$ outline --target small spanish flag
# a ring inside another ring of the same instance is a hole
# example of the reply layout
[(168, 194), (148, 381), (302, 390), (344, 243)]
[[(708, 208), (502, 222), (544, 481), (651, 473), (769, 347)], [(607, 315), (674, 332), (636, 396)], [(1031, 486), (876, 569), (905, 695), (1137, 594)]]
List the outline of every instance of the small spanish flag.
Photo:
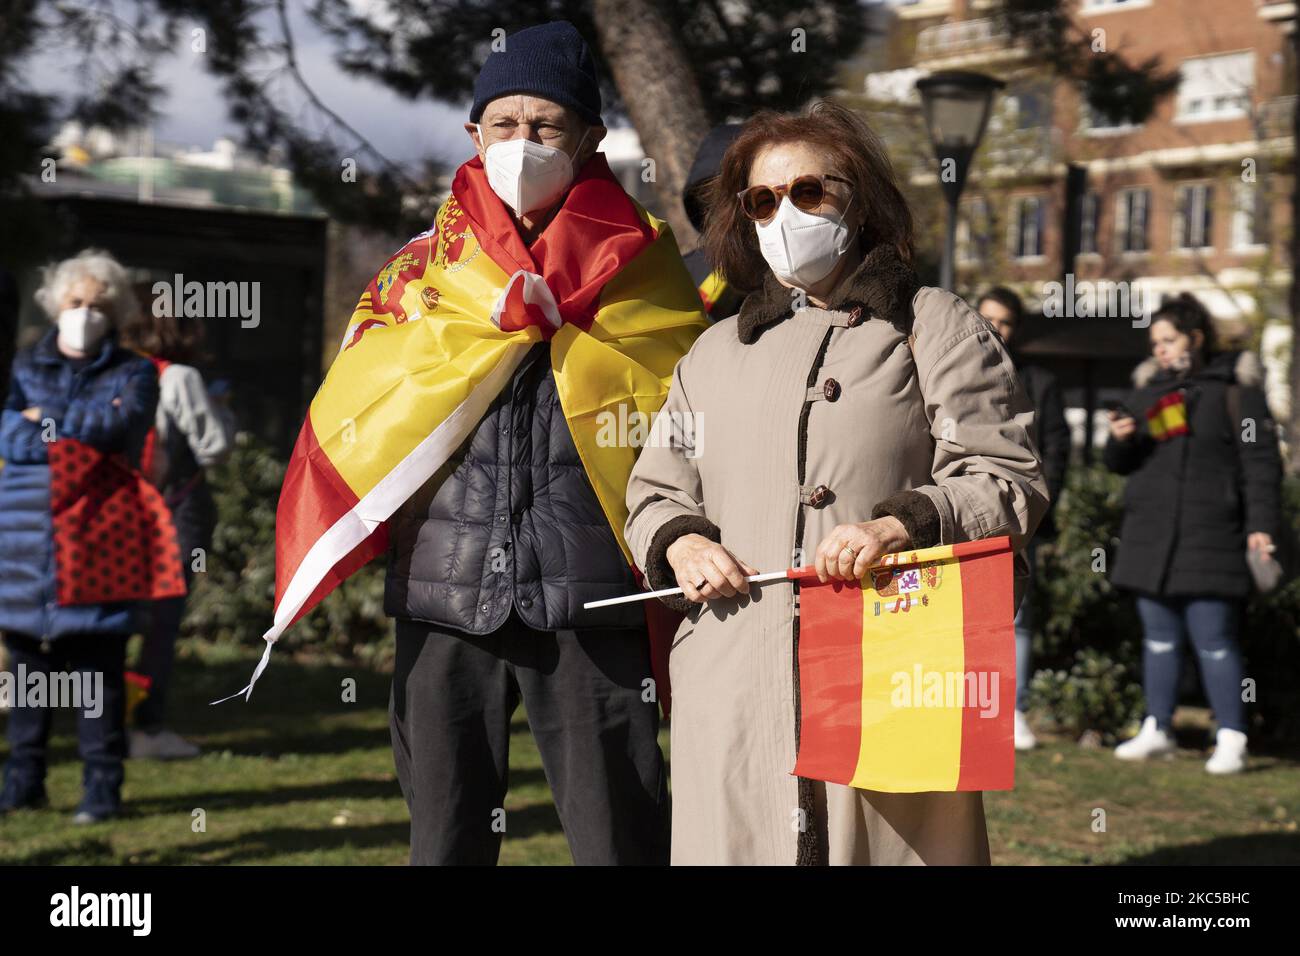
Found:
[(1187, 416), (1184, 391), (1180, 389), (1165, 395), (1155, 402), (1146, 412), (1149, 433), (1157, 441), (1163, 441), (1176, 436), (1188, 433)]
[(800, 631), (798, 651), (801, 723), (795, 775), (883, 792), (1010, 790), (1014, 779), (1013, 723), (1015, 688), (1012, 574), (1013, 556), (1009, 538), (1003, 537), (889, 555), (860, 582), (802, 580), (800, 588)]

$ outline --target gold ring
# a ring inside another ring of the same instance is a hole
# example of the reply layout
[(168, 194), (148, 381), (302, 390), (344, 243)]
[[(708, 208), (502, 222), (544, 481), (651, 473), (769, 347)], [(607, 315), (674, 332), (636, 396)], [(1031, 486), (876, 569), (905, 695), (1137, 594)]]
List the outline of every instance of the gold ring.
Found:
[(847, 545), (842, 548), (842, 551), (848, 551), (851, 555), (856, 556), (857, 550)]

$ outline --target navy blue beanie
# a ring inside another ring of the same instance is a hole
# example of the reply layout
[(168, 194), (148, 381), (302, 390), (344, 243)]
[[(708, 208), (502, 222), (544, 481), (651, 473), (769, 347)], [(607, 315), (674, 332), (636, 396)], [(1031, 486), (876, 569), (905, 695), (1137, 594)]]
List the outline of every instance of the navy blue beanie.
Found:
[(571, 108), (588, 124), (603, 125), (600, 115), (601, 99), (594, 61), (589, 47), (573, 25), (565, 21), (555, 21), (519, 31), (506, 37), (504, 50), (490, 52), (474, 84), (474, 99), (469, 118), (471, 122), (478, 122), (488, 103), (502, 96), (513, 94), (531, 94)]

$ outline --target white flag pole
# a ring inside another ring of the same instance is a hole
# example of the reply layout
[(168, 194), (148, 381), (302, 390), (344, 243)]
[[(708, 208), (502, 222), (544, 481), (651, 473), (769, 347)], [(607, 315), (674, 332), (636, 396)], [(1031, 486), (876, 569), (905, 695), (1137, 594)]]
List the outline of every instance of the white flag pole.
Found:
[[(681, 594), (684, 590), (680, 587), (642, 592), (619, 597), (588, 602), (583, 604), (583, 609), (591, 609)], [(749, 576), (745, 579), (752, 583), (759, 583), (777, 580), (792, 580), (796, 577), (800, 577), (812, 568), (799, 568), (780, 571), (767, 572)]]

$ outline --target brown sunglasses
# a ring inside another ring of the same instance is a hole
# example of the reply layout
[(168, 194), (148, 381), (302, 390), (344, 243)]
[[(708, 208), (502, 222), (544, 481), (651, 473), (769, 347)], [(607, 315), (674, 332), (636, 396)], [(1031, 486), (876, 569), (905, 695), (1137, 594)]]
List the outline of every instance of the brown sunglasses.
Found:
[(743, 212), (751, 220), (762, 223), (771, 219), (777, 211), (782, 193), (798, 208), (805, 211), (815, 210), (824, 202), (827, 192), (825, 182), (829, 180), (853, 186), (849, 180), (831, 174), (805, 174), (797, 177), (788, 184), (775, 186), (761, 185), (751, 186), (737, 194)]

